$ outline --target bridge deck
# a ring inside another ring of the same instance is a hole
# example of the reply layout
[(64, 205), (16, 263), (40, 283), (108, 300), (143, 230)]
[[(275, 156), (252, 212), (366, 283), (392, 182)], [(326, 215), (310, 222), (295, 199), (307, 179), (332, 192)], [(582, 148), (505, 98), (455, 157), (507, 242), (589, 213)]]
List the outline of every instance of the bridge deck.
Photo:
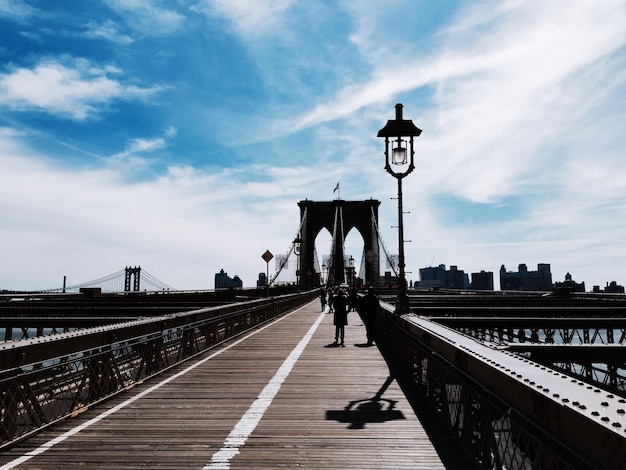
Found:
[(9, 468), (18, 463), (20, 468), (290, 468), (426, 469), (449, 468), (469, 468), (468, 463), (437, 425), (437, 421), (417, 404), (411, 407), (395, 380), (390, 380), (386, 363), (376, 347), (365, 347), (365, 330), (357, 314), (351, 311), (346, 329), (346, 347), (331, 347), (335, 334), (331, 314), (320, 314), (318, 302), (313, 302), (258, 331), (197, 357), (174, 369), (168, 374), (135, 386), (127, 392), (33, 437), (17, 446), (0, 453), (0, 465)]

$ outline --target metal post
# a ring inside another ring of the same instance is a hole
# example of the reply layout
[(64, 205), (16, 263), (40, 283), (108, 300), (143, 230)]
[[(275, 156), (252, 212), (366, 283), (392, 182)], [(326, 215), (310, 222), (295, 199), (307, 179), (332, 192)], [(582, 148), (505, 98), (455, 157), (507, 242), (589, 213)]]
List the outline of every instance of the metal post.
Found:
[(397, 177), (398, 185), (398, 228), (399, 250), (399, 287), (396, 308), (396, 313), (400, 314), (409, 313), (410, 311), (410, 301), (407, 292), (407, 286), (405, 274), (404, 238), (403, 227), (403, 210), (402, 187), (402, 177)]

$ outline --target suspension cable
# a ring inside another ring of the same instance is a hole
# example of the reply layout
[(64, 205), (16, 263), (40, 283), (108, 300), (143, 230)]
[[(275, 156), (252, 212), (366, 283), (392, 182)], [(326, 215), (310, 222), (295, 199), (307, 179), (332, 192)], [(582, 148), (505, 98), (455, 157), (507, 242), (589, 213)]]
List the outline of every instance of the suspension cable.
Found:
[[(276, 271), (268, 281), (268, 286), (271, 286), (276, 280), (287, 263), (290, 256), (294, 249), (294, 244), (292, 243), (288, 251), (287, 255), (283, 258)], [(294, 239), (299, 237), (301, 233), (303, 227), (306, 222), (308, 212), (308, 208), (305, 208), (303, 216), (298, 230)]]
[(383, 251), (386, 257), (388, 263), (391, 267), (396, 277), (400, 277), (390, 255), (389, 254), (386, 247), (381, 235), (379, 231), (379, 228), (374, 214), (373, 207), (370, 207), (372, 219), (372, 224), (374, 225), (380, 244), (383, 248)]

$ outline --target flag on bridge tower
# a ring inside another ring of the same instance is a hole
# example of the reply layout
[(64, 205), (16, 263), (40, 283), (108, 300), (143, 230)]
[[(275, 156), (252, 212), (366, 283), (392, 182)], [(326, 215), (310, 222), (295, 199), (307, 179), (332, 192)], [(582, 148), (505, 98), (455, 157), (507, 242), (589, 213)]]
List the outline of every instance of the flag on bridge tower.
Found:
[(339, 181), (333, 191), (333, 194), (339, 190)]

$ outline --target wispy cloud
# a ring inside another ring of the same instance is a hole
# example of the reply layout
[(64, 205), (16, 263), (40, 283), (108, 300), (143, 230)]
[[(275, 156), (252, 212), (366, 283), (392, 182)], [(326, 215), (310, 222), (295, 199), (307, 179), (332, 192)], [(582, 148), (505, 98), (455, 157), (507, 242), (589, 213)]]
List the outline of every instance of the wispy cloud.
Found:
[(84, 37), (92, 39), (100, 39), (122, 44), (129, 44), (133, 42), (133, 39), (128, 35), (121, 33), (118, 24), (111, 20), (107, 20), (101, 23), (90, 22), (85, 25)]
[(281, 34), (281, 26), (285, 21), (285, 15), (291, 6), (295, 3), (294, 0), (278, 0), (270, 2), (251, 2), (244, 0), (200, 0), (191, 10), (210, 16), (223, 17), (229, 21), (235, 31), (244, 38), (252, 38), (268, 34), (273, 36)]
[(159, 87), (144, 88), (134, 85), (126, 84), (112, 77), (120, 75), (120, 71), (113, 67), (103, 67), (96, 65), (85, 59), (81, 59), (59, 60), (52, 59), (42, 61), (32, 69), (22, 68), (15, 68), (0, 76), (0, 104), (15, 110), (34, 110), (62, 116), (72, 119), (83, 120), (97, 113), (103, 105), (117, 99), (134, 99), (146, 97), (160, 90)]
[(150, 0), (103, 0), (109, 7), (125, 18), (127, 25), (144, 36), (166, 36), (174, 33), (180, 30), (185, 20), (185, 16), (171, 8), (164, 7), (169, 3)]
[(23, 0), (0, 0), (0, 17), (5, 17), (20, 21), (27, 19), (35, 15), (40, 10), (38, 10), (27, 3)]
[(265, 266), (259, 255), (268, 248), (277, 255), (288, 248), (298, 224), (298, 199), (329, 200), (338, 180), (344, 199), (381, 199), (379, 228), (389, 249), (396, 251), (395, 181), (383, 170), (382, 144), (375, 134), (393, 114), (393, 103), (405, 103), (405, 115), (425, 131), (416, 143), (416, 170), (404, 184), (408, 267), (414, 280), (420, 267), (433, 263), (455, 264), (468, 272), (549, 261), (557, 279), (571, 269), (576, 279), (602, 284), (605, 268), (613, 279), (626, 283), (626, 206), (626, 174), (623, 101), (626, 90), (626, 6), (622, 0), (553, 2), (538, 0), (490, 0), (455, 2), (392, 1), (381, 8), (379, 1), (296, 2), (108, 0), (87, 13), (56, 5), (0, 2), (6, 32), (16, 49), (0, 48), (5, 67), (0, 72), (0, 109), (4, 110), (0, 132), (0, 245), (16, 247), (4, 259), (0, 279), (16, 278), (23, 262), (18, 253), (31, 249), (33, 255), (19, 282), (61, 278), (65, 271), (83, 281), (120, 269), (125, 264), (138, 262), (176, 288), (212, 287), (212, 274), (222, 268), (251, 285)]

